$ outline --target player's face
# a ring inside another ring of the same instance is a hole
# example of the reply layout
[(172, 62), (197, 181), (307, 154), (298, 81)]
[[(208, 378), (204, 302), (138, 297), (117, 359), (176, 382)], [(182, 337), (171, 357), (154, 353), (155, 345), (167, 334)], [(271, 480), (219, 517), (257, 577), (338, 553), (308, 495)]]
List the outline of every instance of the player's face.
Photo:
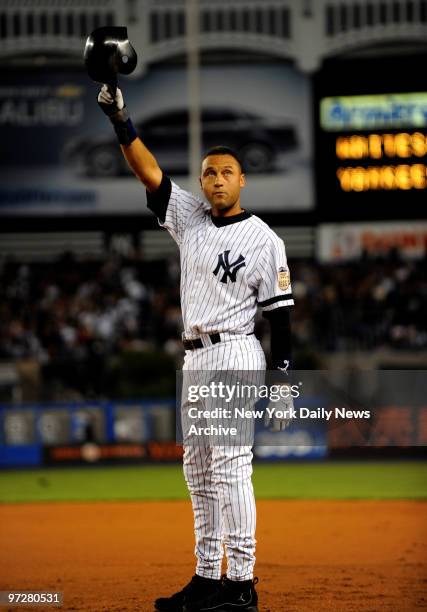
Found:
[(240, 165), (232, 156), (225, 154), (208, 156), (203, 160), (200, 181), (203, 192), (212, 207), (213, 211), (223, 212), (234, 209), (240, 209), (240, 190), (245, 184), (245, 178), (241, 171)]

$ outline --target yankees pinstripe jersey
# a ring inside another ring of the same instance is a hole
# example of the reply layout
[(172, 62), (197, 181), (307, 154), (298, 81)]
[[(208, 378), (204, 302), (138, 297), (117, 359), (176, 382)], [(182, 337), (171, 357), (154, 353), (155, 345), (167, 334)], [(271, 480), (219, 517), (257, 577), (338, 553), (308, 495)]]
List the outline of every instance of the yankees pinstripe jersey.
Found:
[(203, 334), (226, 332), (240, 334), (253, 333), (255, 316), (258, 305), (265, 311), (294, 304), (284, 243), (260, 218), (246, 211), (230, 217), (213, 217), (209, 205), (164, 177), (158, 195), (166, 199), (170, 191), (165, 213), (158, 223), (168, 230), (180, 248), (181, 262), (181, 304), (185, 337), (191, 339)]
[[(229, 217), (213, 217), (209, 205), (181, 188), (164, 176), (157, 192), (147, 195), (148, 205), (157, 215), (160, 225), (167, 229), (179, 246), (181, 258), (181, 303), (185, 338), (192, 339), (209, 334), (228, 334), (232, 336), (201, 350), (186, 350), (183, 368), (187, 382), (193, 383), (193, 376), (210, 375), (210, 371), (264, 371), (267, 364), (259, 340), (252, 334), (257, 306), (268, 312), (293, 303), (284, 243), (262, 220), (246, 211)], [(197, 575), (207, 578), (219, 579), (222, 572), (223, 544), (227, 555), (227, 577), (232, 580), (252, 580), (255, 561), (255, 536), (256, 510), (252, 481), (252, 451), (250, 445), (230, 444), (225, 437), (220, 442), (198, 437), (186, 426), (188, 405), (183, 395), (184, 474), (192, 500), (196, 541)], [(204, 410), (211, 405), (207, 399), (199, 399), (196, 408)]]

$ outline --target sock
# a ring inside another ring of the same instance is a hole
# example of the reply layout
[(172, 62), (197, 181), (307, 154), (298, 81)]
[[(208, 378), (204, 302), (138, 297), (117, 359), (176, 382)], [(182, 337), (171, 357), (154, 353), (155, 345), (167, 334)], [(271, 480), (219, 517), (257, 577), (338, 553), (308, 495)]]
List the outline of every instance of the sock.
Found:
[(252, 580), (241, 581), (231, 580), (227, 578), (227, 586), (228, 586), (232, 589), (238, 591), (245, 591), (250, 589), (252, 585)]

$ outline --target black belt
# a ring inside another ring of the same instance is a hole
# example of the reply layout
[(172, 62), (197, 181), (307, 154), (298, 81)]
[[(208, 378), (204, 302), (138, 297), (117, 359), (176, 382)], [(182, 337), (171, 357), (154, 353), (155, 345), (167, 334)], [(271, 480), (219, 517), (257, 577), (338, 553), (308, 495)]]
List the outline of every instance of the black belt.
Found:
[[(195, 339), (183, 339), (183, 345), (185, 350), (193, 350), (205, 347), (200, 337)], [(208, 334), (212, 344), (216, 344), (221, 342), (221, 337), (220, 333)], [(253, 332), (245, 335), (251, 335), (255, 333)]]

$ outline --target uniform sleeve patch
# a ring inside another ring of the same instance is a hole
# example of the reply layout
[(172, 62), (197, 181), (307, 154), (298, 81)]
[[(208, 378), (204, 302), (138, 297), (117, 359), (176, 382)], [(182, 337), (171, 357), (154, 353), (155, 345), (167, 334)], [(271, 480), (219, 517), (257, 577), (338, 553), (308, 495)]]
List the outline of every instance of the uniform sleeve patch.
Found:
[(290, 272), (284, 268), (280, 268), (278, 272), (278, 286), (281, 291), (286, 291), (290, 285)]

